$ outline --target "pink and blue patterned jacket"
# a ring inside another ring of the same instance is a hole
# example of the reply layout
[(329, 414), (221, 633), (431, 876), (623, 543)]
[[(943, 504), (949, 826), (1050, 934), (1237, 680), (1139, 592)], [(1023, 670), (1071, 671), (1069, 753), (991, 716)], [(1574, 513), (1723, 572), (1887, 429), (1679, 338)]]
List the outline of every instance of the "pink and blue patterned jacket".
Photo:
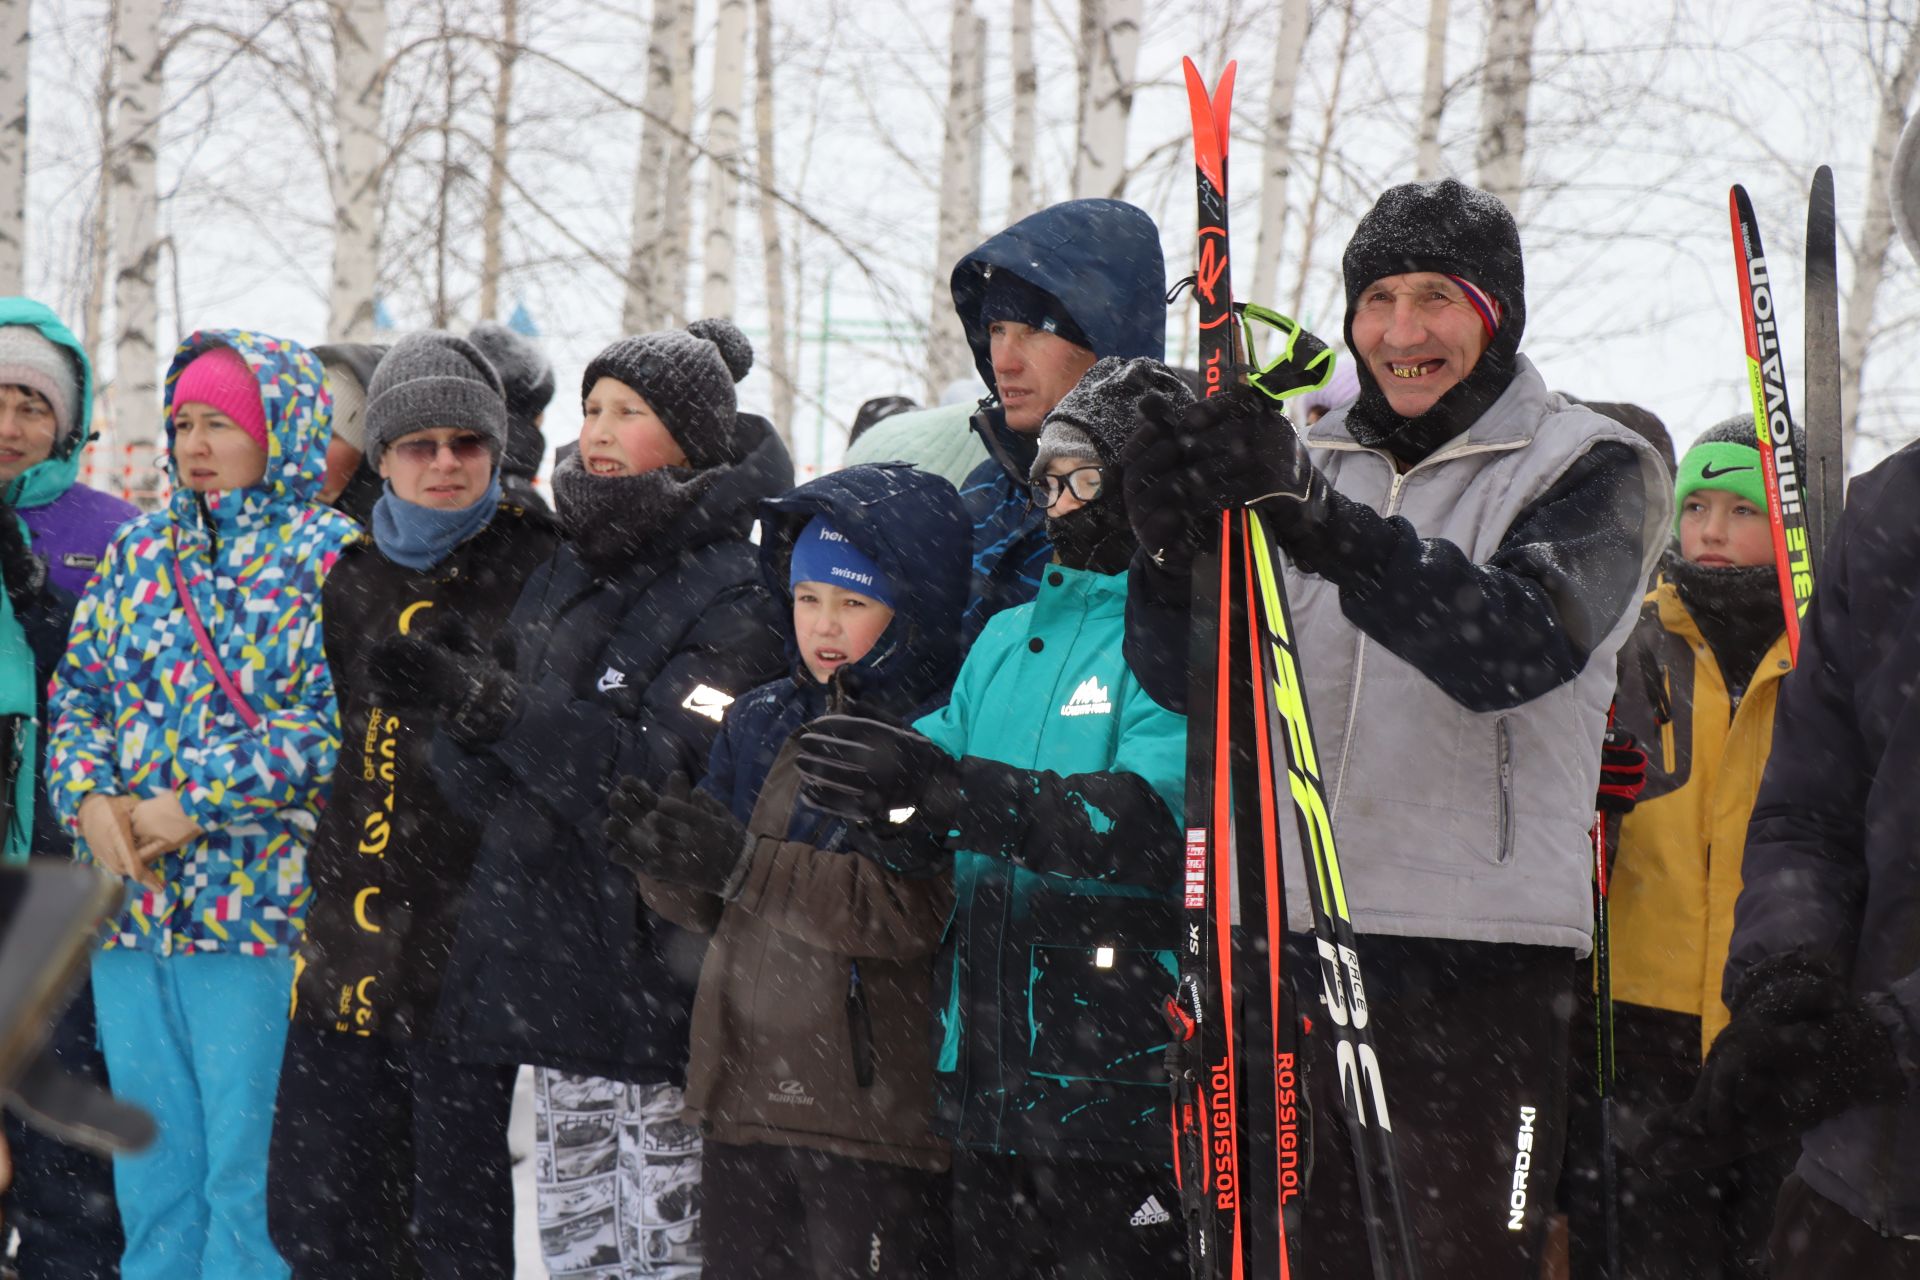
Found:
[[(176, 484), (166, 507), (128, 523), (116, 534), (77, 609), (69, 645), (50, 690), (49, 797), (61, 820), (77, 833), (78, 806), (92, 792), (148, 794), (177, 788), (186, 812), (206, 832), (158, 864), (165, 887), (157, 893), (134, 886), (128, 907), (111, 927), (106, 946), (268, 954), (297, 940), (310, 894), (304, 858), (341, 744), (338, 711), (322, 645), (321, 588), (340, 551), (359, 536), (353, 521), (313, 501), (323, 475), (331, 414), (320, 362), (297, 343), (230, 329), (196, 332), (177, 349), (167, 380), (167, 436), (172, 445), (172, 388), (188, 363), (211, 346), (229, 346), (250, 364), (259, 380), (270, 436), (266, 477), (255, 487), (202, 495)], [(219, 687), (179, 603), (172, 573), (175, 559), (226, 671), (261, 719), (251, 730)], [(82, 839), (75, 856), (89, 857)]]

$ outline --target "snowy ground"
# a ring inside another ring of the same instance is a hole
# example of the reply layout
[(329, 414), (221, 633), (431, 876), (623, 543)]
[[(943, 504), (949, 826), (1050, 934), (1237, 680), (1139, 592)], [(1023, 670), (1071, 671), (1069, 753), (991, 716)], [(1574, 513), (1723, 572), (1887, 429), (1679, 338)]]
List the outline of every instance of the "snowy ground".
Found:
[(531, 1069), (522, 1067), (517, 1084), (509, 1130), (509, 1146), (514, 1159), (513, 1176), (515, 1203), (516, 1280), (548, 1280), (549, 1274), (542, 1261), (536, 1219), (533, 1151), (534, 1139), (532, 1076)]

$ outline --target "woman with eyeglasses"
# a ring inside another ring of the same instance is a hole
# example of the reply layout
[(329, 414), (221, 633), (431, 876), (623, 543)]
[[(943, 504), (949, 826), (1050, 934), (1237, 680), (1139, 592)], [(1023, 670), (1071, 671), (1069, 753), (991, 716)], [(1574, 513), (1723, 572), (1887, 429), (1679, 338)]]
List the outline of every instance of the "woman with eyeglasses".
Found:
[(609, 790), (629, 776), (655, 789), (702, 778), (729, 703), (788, 668), (781, 612), (762, 582), (750, 534), (760, 502), (792, 486), (792, 461), (770, 422), (739, 410), (735, 386), (752, 368), (752, 345), (732, 322), (718, 318), (617, 340), (589, 361), (581, 378), (579, 447), (551, 475), (562, 543), (528, 579), (507, 623), (513, 652), (486, 653), (433, 634), (385, 638), (371, 659), (377, 683), (442, 708), (433, 759), (439, 787), (475, 813), (482, 828), (469, 906), (456, 931), (435, 1027), (462, 1061), (533, 1066), (537, 1221), (547, 1268), (556, 1275), (692, 1280), (699, 1275), (700, 1132), (680, 1120), (693, 997), (705, 942), (647, 908), (630, 871), (608, 856)]
[(381, 696), (367, 676), (368, 653), (385, 637), (430, 634), (479, 651), (491, 643), (531, 572), (553, 552), (558, 534), (549, 516), (502, 499), (500, 471), (509, 413), (495, 369), (469, 340), (441, 331), (407, 335), (383, 358), (368, 387), (364, 421), (368, 460), (385, 482), (371, 519), (372, 542), (349, 549), (324, 589), (325, 648), (339, 700), (344, 738), (334, 786), (308, 858), (314, 893), (299, 954), (293, 1018), (281, 1080), (268, 1179), (272, 1236), (297, 1277), (509, 1277), (513, 1268), (510, 1162), (505, 1134), (515, 1073), (513, 1066), (459, 1064), (427, 1034), (481, 831), (467, 808), (444, 800), (429, 771), (436, 715)]

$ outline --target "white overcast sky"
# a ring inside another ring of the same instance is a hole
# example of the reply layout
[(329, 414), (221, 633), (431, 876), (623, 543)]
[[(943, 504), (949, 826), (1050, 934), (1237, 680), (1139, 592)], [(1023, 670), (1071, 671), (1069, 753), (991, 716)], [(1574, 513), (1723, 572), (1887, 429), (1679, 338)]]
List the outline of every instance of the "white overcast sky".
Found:
[[(1727, 185), (1744, 181), (1758, 206), (1786, 323), (1796, 398), (1805, 183), (1822, 160), (1835, 166), (1844, 235), (1861, 217), (1875, 96), (1862, 21), (1845, 4), (1543, 0), (1522, 221), (1529, 285), (1528, 351), (1553, 385), (1588, 398), (1638, 401), (1662, 416), (1679, 443), (1742, 406), (1744, 374), (1726, 209)], [(884, 0), (776, 0), (780, 184), (861, 252), (867, 272), (811, 232), (798, 239), (801, 322), (813, 333), (829, 307), (836, 341), (803, 345), (795, 449), (803, 465), (836, 459), (855, 407), (871, 394), (921, 391), (914, 333), (930, 308), (947, 24), (945, 5)], [(226, 55), (197, 40), (170, 67), (161, 156), (165, 228), (176, 250), (162, 268), (162, 344), (198, 327), (244, 325), (308, 341), (323, 340), (330, 235), (324, 176), (293, 120), (257, 74), (229, 65), (206, 88), (183, 92)], [(546, 425), (553, 445), (577, 433), (577, 377), (587, 358), (618, 333), (620, 283), (568, 240), (623, 263), (639, 120), (555, 67), (523, 61), (518, 74), (515, 172), (547, 212), (510, 198), (506, 305), (523, 299), (548, 340), (562, 386)], [(1170, 277), (1191, 269), (1192, 196), (1180, 54), (1192, 51), (1212, 74), (1230, 53), (1242, 63), (1233, 158), (1238, 279), (1251, 274), (1261, 135), (1276, 20), (1269, 3), (1150, 4), (1128, 145), (1137, 173), (1126, 194), (1161, 219)], [(1338, 250), (1377, 191), (1410, 176), (1427, 0), (1361, 0), (1327, 165), (1328, 186), (1300, 313), (1336, 345), (1341, 325)], [(36, 0), (29, 240), (29, 287), (71, 313), (84, 292), (78, 248), (90, 197), (93, 118), (87, 101), (99, 67), (104, 0)], [(644, 62), (645, 0), (523, 0), (530, 45), (638, 99)], [(1910, 436), (1914, 267), (1897, 242), (1879, 320), (1897, 327), (1867, 367), (1866, 426), (1899, 444)], [(1039, 183), (1049, 198), (1066, 195), (1073, 138), (1072, 0), (1039, 0), (1037, 46), (1042, 76)], [(1292, 221), (1279, 307), (1293, 306), (1301, 226), (1340, 41), (1340, 13), (1317, 4), (1296, 122)], [(1472, 78), (1483, 36), (1482, 0), (1454, 0), (1448, 71), (1456, 79), (1442, 138), (1451, 171), (1470, 182), (1480, 97)], [(1004, 4), (977, 0), (989, 27), (988, 135), (982, 233), (1004, 225), (1008, 90)], [(752, 333), (764, 326), (751, 208), (742, 209), (737, 318)], [(428, 319), (418, 272), (402, 272), (385, 304), (402, 329)], [(174, 21), (263, 14), (260, 0), (181, 0)], [(393, 0), (396, 45), (425, 4)], [(767, 379), (757, 374), (740, 388), (746, 408), (765, 407)], [(459, 287), (457, 328), (475, 322), (470, 278)], [(397, 85), (418, 85), (426, 66), (416, 59), (397, 72)], [(714, 5), (701, 0), (702, 80)], [(453, 3), (484, 26), (490, 5)], [(418, 218), (421, 192), (407, 192), (407, 217)], [(705, 177), (695, 168), (695, 218)], [(1867, 445), (1856, 469), (1885, 450)]]

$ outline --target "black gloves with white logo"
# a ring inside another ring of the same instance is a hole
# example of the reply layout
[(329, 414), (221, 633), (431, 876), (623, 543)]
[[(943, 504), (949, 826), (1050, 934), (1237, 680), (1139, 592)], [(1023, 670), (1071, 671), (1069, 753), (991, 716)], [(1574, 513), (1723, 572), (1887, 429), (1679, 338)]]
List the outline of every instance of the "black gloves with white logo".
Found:
[(835, 714), (818, 718), (803, 728), (796, 765), (802, 776), (801, 798), (814, 809), (856, 822), (883, 823), (911, 818), (944, 832), (952, 825), (960, 790), (960, 763), (923, 735), (882, 721), (854, 715)]

